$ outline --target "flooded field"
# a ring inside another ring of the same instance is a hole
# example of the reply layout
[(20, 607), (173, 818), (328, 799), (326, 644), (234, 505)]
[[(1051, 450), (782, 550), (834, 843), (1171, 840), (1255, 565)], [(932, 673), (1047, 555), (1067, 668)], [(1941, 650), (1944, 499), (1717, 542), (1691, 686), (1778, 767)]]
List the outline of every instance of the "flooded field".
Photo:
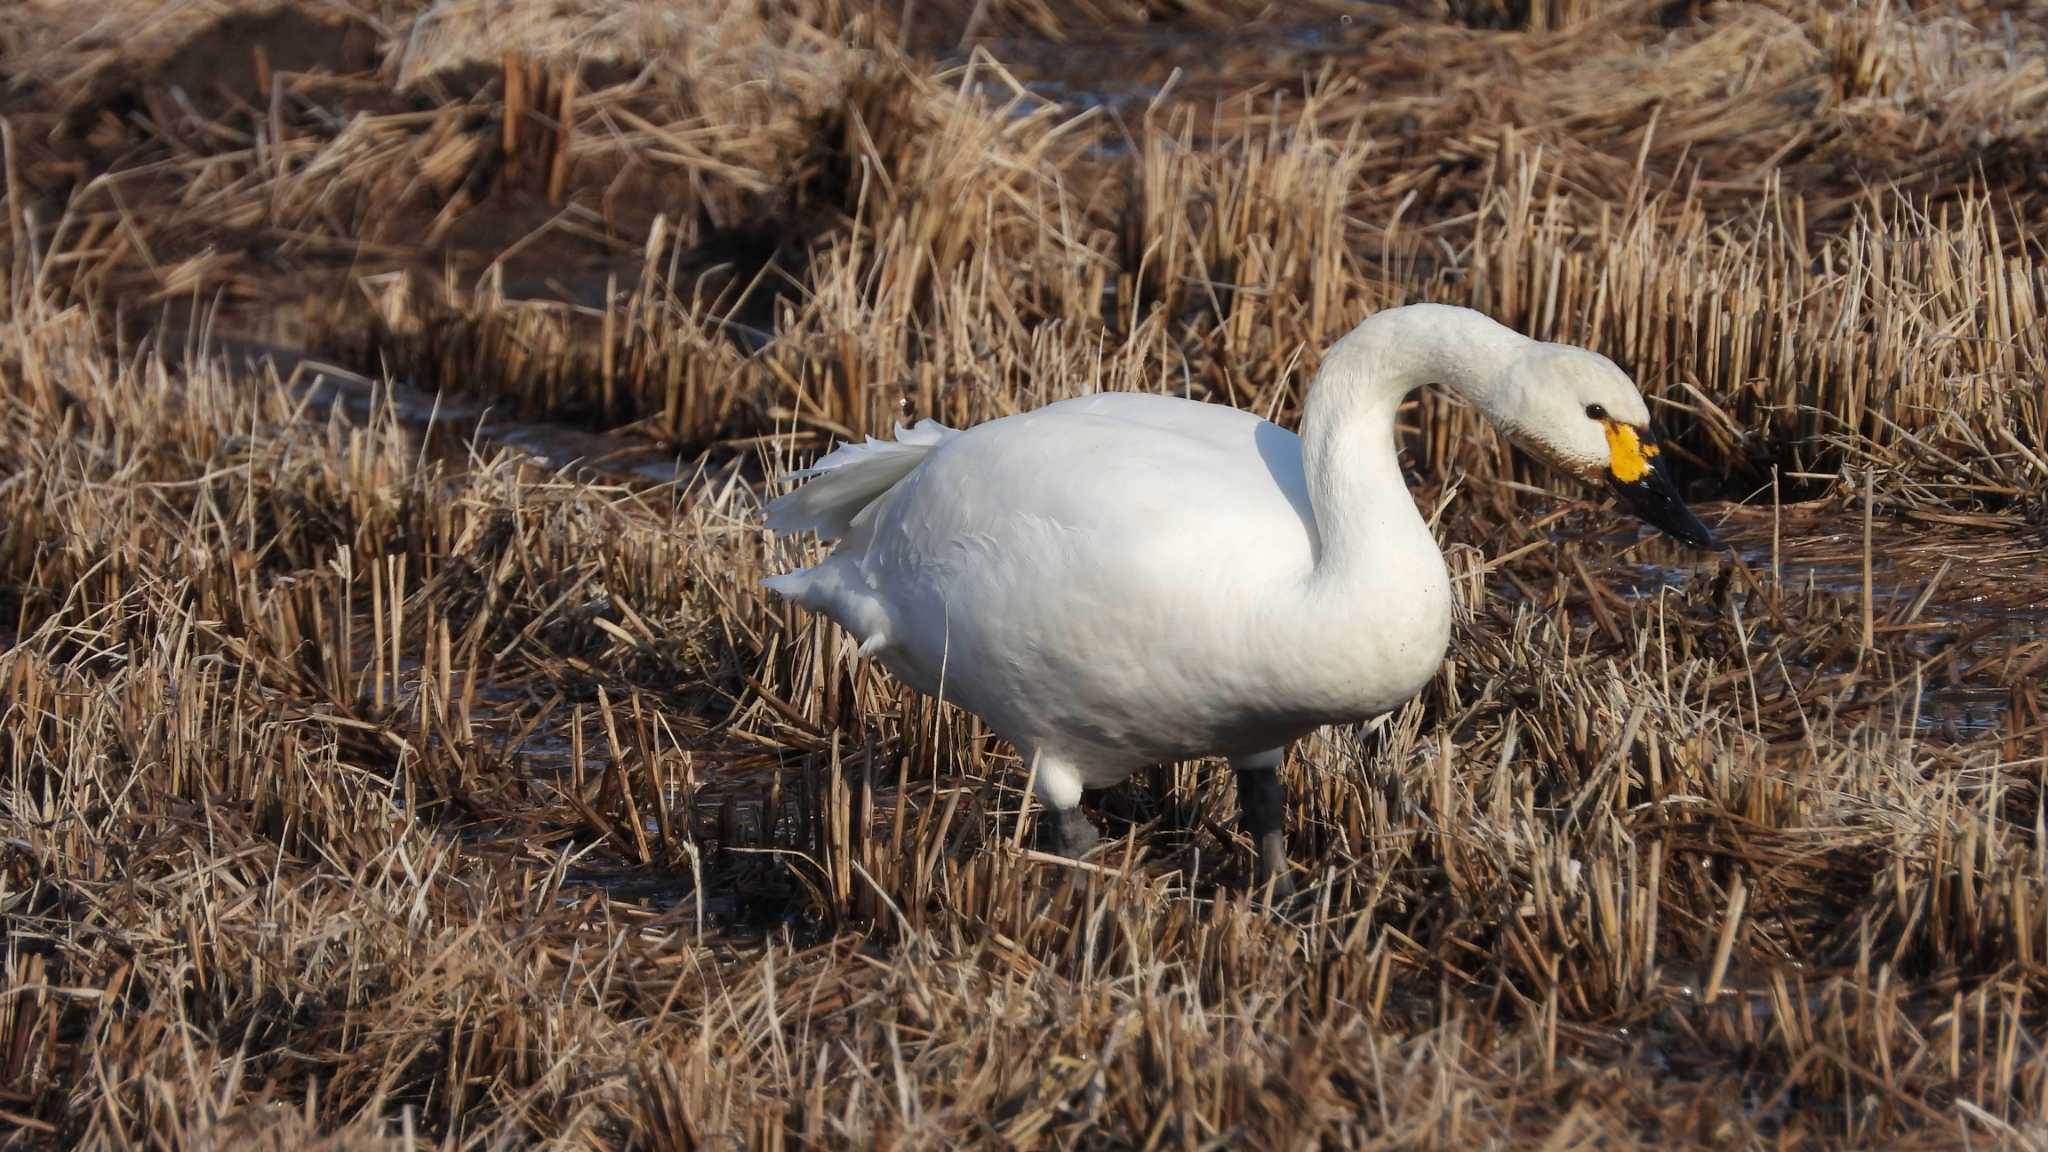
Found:
[[(64, 5), (37, 0), (0, 15), (9, 284), (0, 354), (0, 916), (0, 1123), (9, 1146), (1110, 1147), (2030, 1147), (2048, 1130), (2048, 274), (2048, 23), (2029, 6), (1802, 3), (1032, 3)], [(1040, 852), (1016, 750), (857, 658), (852, 641), (759, 588), (814, 547), (769, 541), (759, 511), (776, 478), (831, 445), (922, 416), (962, 426), (1091, 389), (1170, 390), (1295, 422), (1322, 348), (1370, 311), (1419, 299), (1472, 305), (1534, 335), (1599, 348), (1638, 379), (1718, 550), (1686, 553), (1432, 391), (1403, 413), (1403, 461), (1452, 563), (1460, 614), (1451, 656), (1422, 698), (1388, 719), (1303, 741), (1287, 764), (1289, 849), (1309, 893), (1283, 916), (1256, 903), (1228, 771), (1168, 764), (1087, 802), (1111, 846), (1079, 865)]]

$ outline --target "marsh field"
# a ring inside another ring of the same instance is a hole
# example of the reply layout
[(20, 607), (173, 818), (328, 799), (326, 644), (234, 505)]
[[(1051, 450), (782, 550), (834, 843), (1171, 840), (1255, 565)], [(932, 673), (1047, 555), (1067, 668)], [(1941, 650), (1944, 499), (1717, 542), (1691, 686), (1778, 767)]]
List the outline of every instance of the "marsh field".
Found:
[[(108, 1148), (1213, 1148), (2048, 1147), (2048, 10), (2028, 3), (1805, 0), (645, 0), (23, 1), (0, 11), (7, 293), (0, 311), (0, 1145)], [(1280, 918), (1246, 892), (1250, 855), (1221, 763), (1165, 766), (1088, 802), (1110, 845), (1082, 866), (1039, 851), (1017, 757), (969, 716), (899, 689), (834, 629), (768, 597), (758, 579), (817, 552), (761, 530), (765, 486), (831, 445), (923, 415), (966, 425), (1089, 389), (1171, 390), (1294, 421), (1321, 348), (1372, 310), (1421, 299), (1472, 305), (1530, 334), (1603, 350), (1639, 380), (1719, 552), (1689, 553), (1507, 446), (1475, 413), (1431, 392), (1411, 403), (1403, 459), (1449, 558), (1462, 607), (1451, 656), (1421, 699), (1380, 723), (1304, 741), (1286, 766), (1290, 850), (1309, 899)]]

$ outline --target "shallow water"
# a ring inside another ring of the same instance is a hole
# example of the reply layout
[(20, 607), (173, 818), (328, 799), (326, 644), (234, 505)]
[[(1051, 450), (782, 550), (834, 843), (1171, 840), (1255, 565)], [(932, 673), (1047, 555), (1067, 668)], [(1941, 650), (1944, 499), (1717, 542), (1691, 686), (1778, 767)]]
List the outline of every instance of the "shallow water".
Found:
[[(1781, 509), (1775, 530), (1770, 508), (1721, 508), (1720, 542), (1795, 615), (1805, 614), (1808, 603), (1829, 600), (1854, 623), (1868, 598), (1876, 634), (1922, 667), (1864, 669), (1854, 652), (1815, 672), (1920, 681), (1914, 713), (1901, 719), (1923, 735), (1958, 742), (1994, 736), (2007, 724), (2013, 693), (1985, 666), (2048, 634), (2048, 544), (2017, 523), (2008, 533), (1917, 525), (1888, 515), (1873, 519), (1869, 573), (1866, 587), (1861, 519), (1819, 503)], [(1707, 565), (1626, 556), (1634, 531), (1566, 531), (1553, 531), (1553, 540), (1580, 545), (1593, 574), (1626, 599), (1647, 600), (1684, 587), (1712, 571)], [(1751, 621), (1753, 645), (1763, 646), (1773, 639), (1767, 620)], [(1600, 553), (1617, 558), (1594, 565)]]
[(992, 37), (979, 40), (974, 50), (934, 46), (934, 58), (951, 81), (971, 80), (970, 87), (1001, 106), (1013, 93), (995, 76), (975, 76), (991, 60), (1032, 95), (1076, 113), (1097, 109), (1127, 123), (1159, 108), (1164, 97), (1199, 104), (1239, 94), (1262, 77), (1293, 84), (1331, 58), (1340, 57), (1382, 24), (1365, 11), (1311, 20), (1269, 21), (1251, 30), (1222, 31), (1183, 23), (1163, 23), (1104, 31), (1057, 41), (1025, 37)]

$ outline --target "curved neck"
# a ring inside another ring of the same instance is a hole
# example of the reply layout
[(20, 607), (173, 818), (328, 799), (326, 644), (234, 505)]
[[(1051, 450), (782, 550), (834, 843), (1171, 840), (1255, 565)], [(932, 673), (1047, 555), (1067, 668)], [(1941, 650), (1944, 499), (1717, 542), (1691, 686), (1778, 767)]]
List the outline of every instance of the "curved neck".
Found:
[(1304, 471), (1319, 538), (1316, 575), (1329, 579), (1401, 559), (1400, 549), (1425, 544), (1434, 563), (1441, 567), (1441, 557), (1400, 471), (1394, 433), (1397, 410), (1408, 393), (1434, 382), (1466, 398), (1498, 422), (1513, 415), (1507, 366), (1534, 342), (1473, 310), (1426, 304), (1384, 310), (1363, 321), (1328, 351), (1308, 395), (1301, 430)]

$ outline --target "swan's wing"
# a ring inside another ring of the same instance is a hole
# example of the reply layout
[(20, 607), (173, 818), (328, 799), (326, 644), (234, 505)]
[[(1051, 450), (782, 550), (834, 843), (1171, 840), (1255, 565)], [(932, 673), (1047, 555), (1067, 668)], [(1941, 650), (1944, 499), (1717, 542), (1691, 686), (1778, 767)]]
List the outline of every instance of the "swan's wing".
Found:
[[(1314, 520), (1302, 466), (1300, 441), (1294, 434), (1252, 414), (1225, 406), (1152, 393), (1097, 393), (1059, 402), (1020, 416), (982, 426), (991, 439), (1004, 439), (998, 454), (1012, 461), (1019, 453), (1040, 463), (1021, 470), (1031, 496), (1066, 511), (1065, 521), (1075, 527), (1166, 531), (1194, 544), (1218, 538), (1245, 544), (1261, 542), (1274, 530), (1290, 542), (1302, 531), (1312, 540)], [(1142, 520), (1136, 525), (1118, 522), (1119, 518)]]
[(1314, 568), (1316, 540), (1296, 436), (1240, 411), (1165, 397), (1117, 394), (1085, 397), (972, 427), (943, 441), (857, 520), (826, 562), (776, 579), (776, 587), (840, 622), (898, 679), (982, 715), (996, 732), (1026, 747), (1042, 743), (1105, 768), (1172, 759), (1247, 739), (1289, 740), (1307, 720), (1295, 689), (1299, 630), (1281, 625)]
[(927, 418), (911, 428), (897, 426), (894, 439), (887, 441), (868, 436), (865, 443), (844, 443), (810, 467), (787, 474), (783, 480), (797, 482), (800, 486), (772, 501), (766, 508), (765, 527), (779, 535), (814, 530), (822, 540), (835, 540), (847, 534), (883, 494), (915, 469), (934, 447), (956, 432)]
[[(1235, 410), (1156, 396), (1086, 397), (976, 426), (943, 443), (840, 546), (842, 589), (860, 589), (835, 616), (885, 618), (893, 669), (914, 683), (930, 683), (951, 667), (956, 698), (982, 712), (1033, 680), (1084, 675), (1073, 663), (1084, 658), (1101, 666), (1085, 674), (1141, 674), (1180, 650), (1190, 662), (1224, 663), (1248, 622), (1248, 607), (1305, 578), (1314, 563), (1314, 533), (1296, 436)], [(969, 667), (976, 684), (959, 679)]]

